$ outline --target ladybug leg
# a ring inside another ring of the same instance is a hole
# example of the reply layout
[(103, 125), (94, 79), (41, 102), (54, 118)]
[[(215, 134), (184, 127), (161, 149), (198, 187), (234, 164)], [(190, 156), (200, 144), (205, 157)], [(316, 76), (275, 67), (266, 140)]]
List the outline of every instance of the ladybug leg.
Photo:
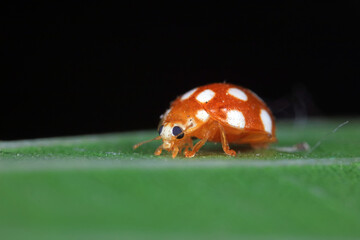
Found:
[(225, 132), (223, 127), (219, 122), (218, 124), (220, 132), (222, 146), (223, 150), (227, 155), (234, 156), (236, 155), (236, 152), (234, 150), (230, 149), (228, 142), (226, 138)]
[(175, 158), (177, 155), (179, 151), (179, 148), (177, 147), (176, 146), (172, 152), (172, 158)]
[(189, 139), (186, 144), (185, 150), (184, 151), (184, 155), (188, 154), (190, 150), (189, 149), (193, 148), (193, 143), (191, 139)]
[(202, 139), (194, 145), (194, 146), (191, 151), (186, 151), (185, 153), (185, 157), (190, 158), (190, 157), (194, 157), (196, 153), (206, 142), (208, 138), (203, 138), (205, 139)]
[(162, 148), (163, 150), (162, 145), (161, 145), (155, 150), (154, 155), (158, 156), (159, 155), (162, 153)]

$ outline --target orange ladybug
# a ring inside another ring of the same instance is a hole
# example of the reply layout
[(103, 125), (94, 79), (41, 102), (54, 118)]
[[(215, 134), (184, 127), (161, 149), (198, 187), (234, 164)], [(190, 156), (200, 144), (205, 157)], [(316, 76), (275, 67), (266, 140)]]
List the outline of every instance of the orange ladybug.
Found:
[[(145, 143), (155, 140), (163, 139), (163, 144), (156, 149), (154, 155), (160, 155), (163, 149), (171, 152), (174, 159), (184, 148), (184, 153), (185, 157), (193, 157), (196, 153), (207, 141), (216, 142), (221, 142), (224, 152), (229, 155), (235, 156), (236, 152), (229, 148), (229, 143), (240, 144), (249, 144), (254, 147), (265, 147), (270, 143), (277, 141), (275, 134), (275, 125), (274, 118), (270, 110), (262, 100), (254, 93), (250, 90), (236, 85), (225, 83), (215, 83), (195, 88), (187, 92), (172, 102), (169, 109), (162, 115), (158, 130), (160, 135), (155, 138), (135, 145), (134, 149)], [(200, 139), (194, 146), (192, 139), (193, 137)]]

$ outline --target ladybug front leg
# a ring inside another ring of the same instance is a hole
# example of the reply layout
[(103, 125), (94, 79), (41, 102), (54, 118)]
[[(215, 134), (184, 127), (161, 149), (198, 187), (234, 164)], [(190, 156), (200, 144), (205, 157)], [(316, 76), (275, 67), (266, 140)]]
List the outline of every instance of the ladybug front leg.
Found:
[(194, 145), (193, 149), (190, 151), (186, 151), (185, 153), (185, 157), (190, 158), (190, 157), (194, 157), (196, 153), (206, 142), (208, 138), (203, 138), (205, 139), (202, 139)]
[(161, 145), (155, 150), (154, 155), (158, 156), (159, 155), (162, 153), (162, 149), (163, 149), (162, 145)]
[(174, 147), (173, 151), (172, 152), (172, 158), (175, 158), (177, 155), (179, 151), (179, 148), (178, 147)]
[(187, 153), (188, 154), (191, 148), (192, 150), (193, 146), (193, 141), (191, 139), (190, 137), (187, 141), (184, 152), (185, 157)]
[(222, 146), (223, 150), (227, 155), (234, 156), (236, 155), (236, 152), (234, 150), (230, 149), (228, 142), (226, 138), (225, 131), (223, 127), (219, 122), (218, 124), (220, 132)]

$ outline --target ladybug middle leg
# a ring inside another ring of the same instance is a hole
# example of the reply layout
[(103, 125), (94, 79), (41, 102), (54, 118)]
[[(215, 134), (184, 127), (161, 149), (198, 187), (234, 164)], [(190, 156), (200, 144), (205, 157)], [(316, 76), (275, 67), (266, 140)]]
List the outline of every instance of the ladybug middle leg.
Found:
[(220, 132), (222, 146), (223, 150), (227, 155), (234, 156), (236, 155), (236, 152), (234, 150), (230, 149), (228, 142), (226, 138), (225, 131), (223, 127), (219, 122), (218, 125)]

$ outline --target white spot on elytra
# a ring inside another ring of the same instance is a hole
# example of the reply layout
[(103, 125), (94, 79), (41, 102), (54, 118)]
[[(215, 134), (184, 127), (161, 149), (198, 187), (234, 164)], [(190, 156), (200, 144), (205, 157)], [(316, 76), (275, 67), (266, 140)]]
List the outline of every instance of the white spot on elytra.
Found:
[(227, 118), (226, 120), (229, 125), (239, 128), (244, 128), (245, 126), (245, 120), (244, 116), (241, 111), (235, 110), (231, 110), (227, 112)]
[(166, 109), (166, 112), (160, 116), (160, 119), (166, 118), (169, 113), (171, 110), (172, 109), (168, 109), (167, 111)]
[(248, 99), (247, 95), (241, 90), (237, 88), (230, 88), (229, 90), (228, 88), (228, 93), (234, 97), (244, 101), (247, 101)]
[(199, 102), (204, 103), (209, 101), (215, 96), (215, 92), (211, 91), (213, 90), (207, 89), (203, 91), (199, 94), (198, 94), (196, 98)]
[(198, 110), (196, 116), (197, 118), (204, 122), (208, 120), (209, 116), (209, 114), (204, 110)]
[(197, 89), (198, 88), (195, 88), (191, 90), (182, 95), (181, 100), (184, 100), (189, 98)]
[(266, 110), (262, 109), (261, 109), (260, 113), (260, 117), (263, 124), (264, 128), (265, 131), (271, 134), (272, 132), (272, 122), (271, 118), (269, 114)]

